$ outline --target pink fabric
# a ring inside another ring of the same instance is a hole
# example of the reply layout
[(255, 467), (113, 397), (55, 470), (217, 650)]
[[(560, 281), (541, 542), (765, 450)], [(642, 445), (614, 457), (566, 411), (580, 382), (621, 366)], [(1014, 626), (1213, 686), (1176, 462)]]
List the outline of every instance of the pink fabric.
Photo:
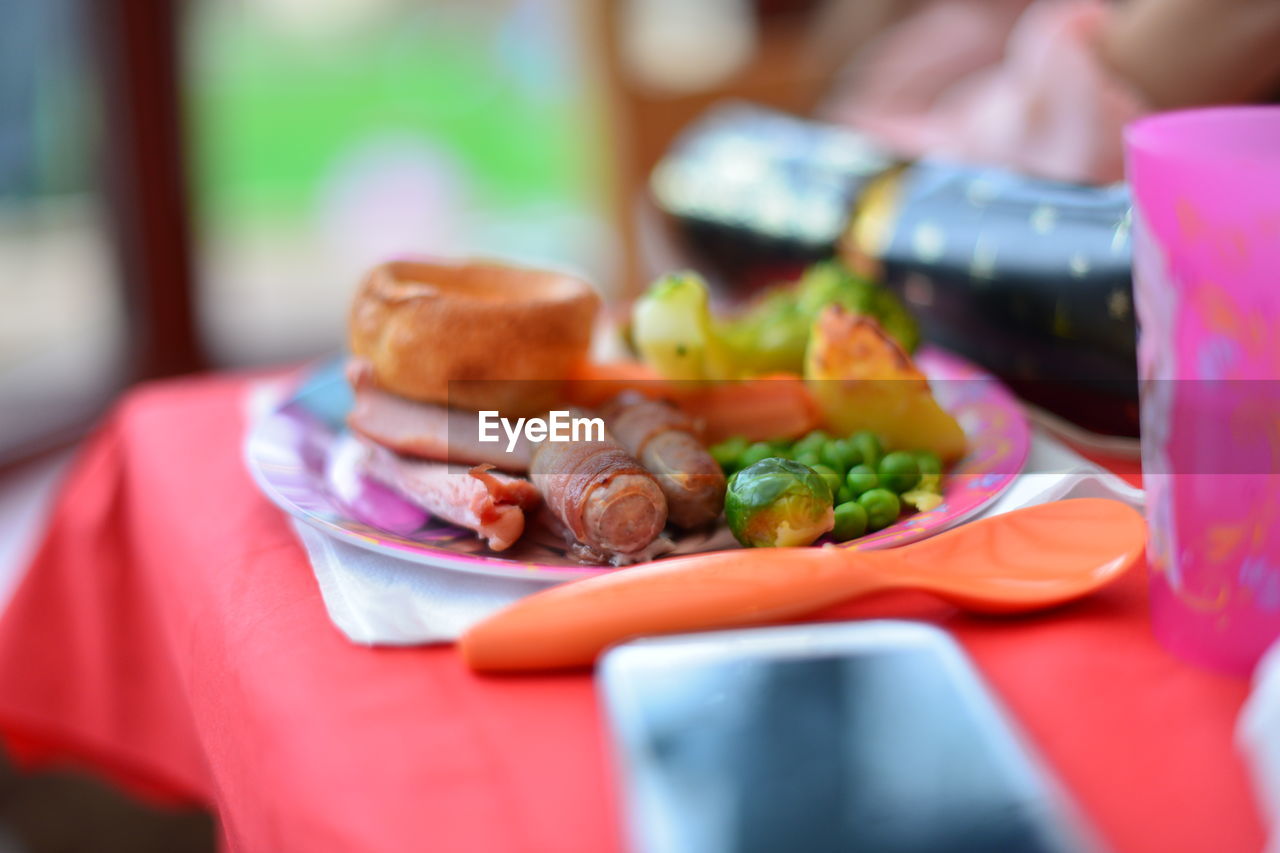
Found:
[(1104, 66), (1096, 49), (1097, 35), (1110, 10), (1098, 0), (1040, 0), (1025, 10), (1009, 30), (1007, 16), (1018, 7), (950, 0), (933, 5), (888, 34), (858, 66), (851, 85), (840, 91), (827, 107), (826, 117), (860, 128), (909, 156), (933, 155), (1007, 167), (1058, 180), (1106, 183), (1123, 178), (1122, 127), (1146, 111), (1142, 101)]

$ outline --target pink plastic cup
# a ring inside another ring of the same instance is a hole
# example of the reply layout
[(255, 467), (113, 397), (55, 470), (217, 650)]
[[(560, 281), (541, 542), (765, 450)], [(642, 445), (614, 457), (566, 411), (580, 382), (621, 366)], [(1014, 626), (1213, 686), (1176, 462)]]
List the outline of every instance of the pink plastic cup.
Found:
[(1144, 481), (1147, 489), (1153, 626), (1162, 643), (1181, 657), (1223, 671), (1248, 674), (1265, 648), (1280, 634), (1280, 107), (1237, 107), (1166, 113), (1139, 120), (1126, 129), (1127, 170), (1134, 197), (1134, 273), (1136, 309), (1140, 327), (1139, 360)]

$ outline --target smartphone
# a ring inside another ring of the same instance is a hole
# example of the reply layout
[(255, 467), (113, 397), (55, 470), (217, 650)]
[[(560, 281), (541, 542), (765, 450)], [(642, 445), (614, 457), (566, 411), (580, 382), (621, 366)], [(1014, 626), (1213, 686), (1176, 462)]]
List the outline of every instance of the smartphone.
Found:
[(713, 632), (640, 640), (613, 649), (602, 659), (600, 685), (613, 739), (631, 847), (638, 853), (771, 853), (778, 851), (869, 851), (876, 853), (1057, 853), (1105, 849), (949, 634), (931, 626), (905, 621), (866, 621)]

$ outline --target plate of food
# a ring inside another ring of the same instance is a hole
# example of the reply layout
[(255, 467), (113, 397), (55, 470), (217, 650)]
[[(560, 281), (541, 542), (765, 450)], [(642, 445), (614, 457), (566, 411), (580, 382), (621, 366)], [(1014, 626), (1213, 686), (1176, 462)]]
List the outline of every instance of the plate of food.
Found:
[(914, 324), (889, 293), (833, 263), (813, 267), (797, 284), (779, 288), (732, 317), (713, 314), (707, 289), (696, 275), (684, 273), (659, 280), (634, 306), (627, 333), (638, 358), (598, 364), (588, 357), (600, 301), (590, 286), (572, 276), (490, 263), (395, 261), (373, 269), (354, 298), (348, 354), (307, 369), (291, 392), (251, 426), (245, 448), (247, 465), (263, 493), (292, 516), (342, 541), (409, 562), (474, 573), (550, 581), (576, 578), (664, 557), (730, 548), (827, 545), (860, 549), (897, 546), (940, 532), (978, 514), (1012, 484), (1030, 452), (1029, 429), (1018, 402), (997, 380), (961, 358), (918, 345)]

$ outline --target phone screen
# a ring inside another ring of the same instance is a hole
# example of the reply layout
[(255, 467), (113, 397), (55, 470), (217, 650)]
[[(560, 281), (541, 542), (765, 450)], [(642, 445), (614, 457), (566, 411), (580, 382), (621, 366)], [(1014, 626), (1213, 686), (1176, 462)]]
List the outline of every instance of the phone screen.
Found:
[[(1055, 786), (1007, 724), (970, 665), (947, 637), (934, 629), (914, 625), (885, 640), (822, 647), (809, 642), (804, 653), (769, 654), (767, 641), (720, 653), (679, 648), (679, 642), (657, 642), (628, 659), (625, 647), (605, 665), (606, 696), (621, 754), (634, 844), (644, 851), (932, 851), (1000, 851), (1007, 853), (1095, 850)], [(725, 636), (820, 630), (817, 625), (749, 632), (729, 632)], [(873, 633), (885, 623), (866, 623)]]

